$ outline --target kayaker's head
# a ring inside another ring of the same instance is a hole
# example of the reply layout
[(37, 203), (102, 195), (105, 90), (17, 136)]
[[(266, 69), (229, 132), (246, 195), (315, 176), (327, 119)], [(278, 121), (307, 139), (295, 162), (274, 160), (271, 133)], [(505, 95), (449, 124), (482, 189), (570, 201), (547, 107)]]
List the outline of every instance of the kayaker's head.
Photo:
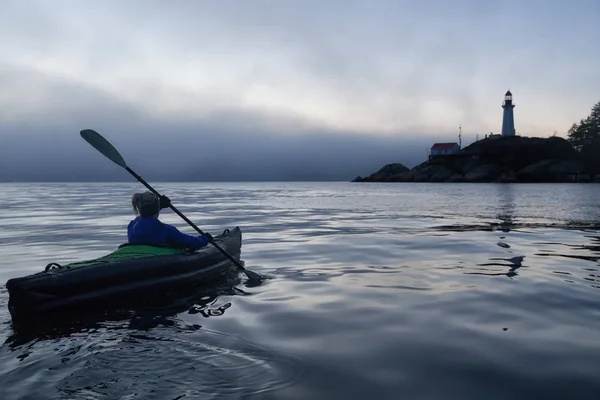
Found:
[(158, 217), (160, 210), (160, 201), (158, 197), (150, 191), (147, 191), (142, 193), (135, 193), (132, 197), (132, 204), (134, 213), (143, 217)]

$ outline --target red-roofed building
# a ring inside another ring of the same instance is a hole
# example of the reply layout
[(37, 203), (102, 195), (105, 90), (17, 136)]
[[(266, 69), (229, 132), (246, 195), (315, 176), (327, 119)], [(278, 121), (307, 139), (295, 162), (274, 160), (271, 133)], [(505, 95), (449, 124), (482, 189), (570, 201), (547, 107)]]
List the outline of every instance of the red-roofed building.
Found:
[(430, 152), (430, 156), (434, 156), (452, 154), (458, 153), (460, 150), (460, 144), (453, 142), (448, 142), (446, 143), (436, 143), (431, 147)]

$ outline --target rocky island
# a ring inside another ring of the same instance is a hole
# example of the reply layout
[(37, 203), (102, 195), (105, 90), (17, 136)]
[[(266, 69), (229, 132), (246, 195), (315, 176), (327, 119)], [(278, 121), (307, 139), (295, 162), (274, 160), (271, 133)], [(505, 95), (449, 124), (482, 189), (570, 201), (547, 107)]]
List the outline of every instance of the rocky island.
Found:
[[(598, 102), (588, 117), (573, 125), (569, 130), (567, 139), (556, 136), (546, 138), (509, 135), (491, 135), (462, 149), (455, 143), (445, 143), (440, 145), (455, 145), (450, 152), (430, 155), (428, 160), (410, 169), (399, 163), (389, 164), (367, 177), (357, 177), (352, 182), (593, 182), (600, 182), (600, 102)], [(510, 91), (506, 97), (510, 101)]]
[(494, 137), (480, 140), (453, 154), (430, 156), (430, 159), (410, 169), (398, 163), (386, 165), (378, 171), (364, 178), (358, 177), (352, 182), (567, 182), (592, 180), (586, 170), (584, 161), (567, 140), (559, 137), (541, 138), (511, 136), (513, 137)]

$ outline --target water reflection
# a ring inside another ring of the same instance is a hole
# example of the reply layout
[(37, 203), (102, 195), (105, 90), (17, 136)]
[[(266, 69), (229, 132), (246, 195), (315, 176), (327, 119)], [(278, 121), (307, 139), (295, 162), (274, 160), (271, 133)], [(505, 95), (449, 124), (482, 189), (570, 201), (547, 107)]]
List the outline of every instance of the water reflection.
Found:
[[(541, 249), (536, 252), (535, 256), (560, 258), (572, 260), (572, 262), (563, 264), (563, 267), (559, 270), (552, 270), (553, 274), (573, 277), (573, 279), (565, 279), (564, 281), (570, 283), (576, 283), (575, 279), (578, 275), (582, 281), (584, 281), (592, 287), (596, 289), (600, 288), (600, 275), (598, 275), (600, 264), (600, 236), (592, 235), (582, 235), (583, 238), (589, 239), (589, 243), (574, 244), (550, 242), (538, 242), (537, 245), (551, 246), (551, 249)], [(581, 264), (576, 261), (583, 261)]]
[[(0, 349), (0, 398), (20, 398), (22, 393), (32, 394), (36, 399), (108, 397), (121, 398), (125, 393), (136, 398), (178, 398), (187, 397), (208, 399), (235, 398), (263, 394), (292, 385), (305, 374), (305, 368), (293, 357), (270, 351), (241, 337), (203, 328), (202, 319), (222, 317), (235, 306), (232, 298), (252, 295), (239, 277), (217, 287), (198, 287), (145, 299), (143, 304), (110, 311), (91, 313), (83, 310), (79, 313), (13, 325), (13, 332)], [(31, 382), (22, 380), (22, 370), (27, 370), (30, 365), (45, 371), (43, 378)]]
[(500, 230), (504, 232), (509, 232), (515, 224), (515, 202), (513, 185), (509, 184), (502, 184), (497, 186), (498, 191), (499, 210), (495, 217), (501, 221), (499, 225)]
[(60, 314), (55, 314), (46, 318), (28, 319), (17, 323), (12, 322), (13, 333), (5, 342), (12, 350), (31, 341), (52, 340), (83, 332), (93, 332), (103, 329), (114, 330), (127, 329), (148, 331), (159, 326), (173, 326), (177, 323), (172, 318), (181, 313), (198, 314), (206, 318), (223, 315), (231, 306), (230, 302), (217, 306), (217, 300), (223, 296), (243, 296), (251, 294), (237, 286), (241, 283), (241, 278), (231, 276), (227, 282), (217, 287), (212, 288), (197, 286), (153, 296), (130, 302), (124, 307), (107, 310), (81, 310)]
[(478, 266), (483, 267), (499, 266), (502, 267), (509, 267), (508, 271), (502, 272), (496, 272), (496, 269), (486, 268), (473, 268), (473, 269), (487, 272), (465, 272), (465, 274), (470, 275), (480, 275), (499, 276), (504, 275), (511, 278), (518, 275), (517, 270), (523, 266), (523, 261), (525, 258), (525, 256), (516, 256), (511, 258), (490, 258), (490, 261), (504, 261), (508, 262), (508, 264), (497, 262), (475, 264)]
[[(600, 237), (596, 236), (584, 235), (583, 237), (591, 240), (591, 243), (587, 244), (573, 244), (549, 242), (539, 242), (536, 244), (551, 245), (554, 247), (559, 247), (566, 248), (570, 250), (574, 250), (579, 253), (579, 254), (567, 254), (563, 252), (558, 253), (555, 249), (542, 251), (540, 251), (535, 255), (542, 256), (552, 256), (579, 259), (598, 263), (600, 259)], [(589, 253), (587, 254), (580, 254), (582, 252)]]

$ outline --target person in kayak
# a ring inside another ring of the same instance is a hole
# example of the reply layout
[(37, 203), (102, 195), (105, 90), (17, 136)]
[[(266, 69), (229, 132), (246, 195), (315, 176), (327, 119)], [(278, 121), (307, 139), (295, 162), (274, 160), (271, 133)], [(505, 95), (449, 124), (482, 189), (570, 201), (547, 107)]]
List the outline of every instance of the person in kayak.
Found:
[(208, 233), (203, 236), (193, 236), (182, 233), (174, 226), (161, 222), (158, 218), (161, 209), (167, 208), (171, 205), (169, 197), (163, 196), (159, 197), (147, 190), (146, 192), (133, 194), (132, 199), (133, 212), (137, 215), (128, 225), (128, 242), (132, 244), (163, 245), (167, 245), (171, 247), (197, 249), (205, 247), (213, 237)]

